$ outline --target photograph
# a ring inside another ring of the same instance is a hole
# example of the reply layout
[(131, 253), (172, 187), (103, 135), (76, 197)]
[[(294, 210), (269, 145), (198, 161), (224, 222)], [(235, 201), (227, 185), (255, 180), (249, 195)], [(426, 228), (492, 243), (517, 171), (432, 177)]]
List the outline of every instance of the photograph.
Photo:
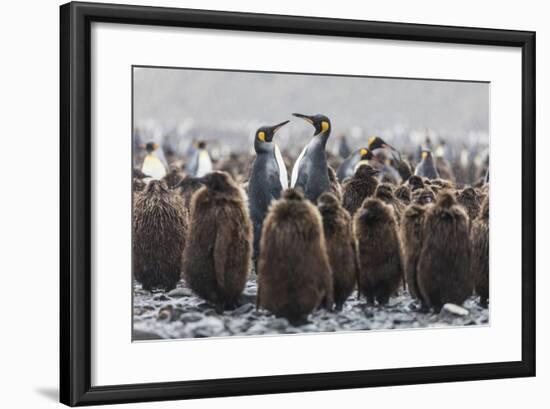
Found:
[(132, 296), (132, 341), (297, 334), (401, 329), (444, 328), (490, 325), (489, 245), (490, 171), (490, 81), (355, 76), (336, 74), (244, 71), (186, 67), (132, 66), (132, 176), (128, 180), (132, 193), (132, 274), (128, 283)]

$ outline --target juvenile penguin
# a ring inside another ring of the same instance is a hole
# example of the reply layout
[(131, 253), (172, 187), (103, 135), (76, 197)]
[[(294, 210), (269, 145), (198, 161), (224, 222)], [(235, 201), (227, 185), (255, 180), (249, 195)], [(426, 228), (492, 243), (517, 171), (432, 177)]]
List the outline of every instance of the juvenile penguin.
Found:
[(167, 167), (163, 160), (163, 156), (160, 155), (160, 146), (156, 143), (150, 142), (145, 145), (146, 155), (143, 162), (141, 170), (143, 174), (148, 175), (152, 179), (157, 180), (162, 178), (166, 175), (167, 171)]
[(373, 196), (378, 185), (378, 181), (376, 177), (379, 171), (368, 165), (361, 165), (352, 177), (343, 185), (343, 196), (342, 203), (344, 207), (352, 216), (361, 205), (366, 198)]
[(133, 192), (134, 194), (143, 190), (147, 186), (146, 182), (143, 181), (143, 179), (133, 177)]
[(196, 177), (202, 177), (209, 173), (211, 173), (213, 168), (212, 165), (212, 161), (208, 152), (206, 148), (206, 142), (201, 141), (196, 144), (196, 148), (191, 153), (186, 170), (188, 174), (192, 175)]
[(340, 182), (342, 182), (347, 178), (352, 176), (360, 164), (369, 164), (369, 161), (374, 159), (373, 153), (366, 148), (360, 148), (347, 157), (337, 169), (337, 177)]
[(306, 200), (299, 190), (289, 189), (283, 192), (282, 198), (274, 202), (270, 208), (264, 223), (260, 245), (260, 252), (258, 264), (258, 286), (257, 305), (287, 319), (293, 323), (303, 322), (312, 311), (322, 305), (331, 309), (333, 302), (333, 281), (320, 213), (312, 203)]
[(190, 208), (192, 195), (203, 186), (199, 178), (194, 177), (190, 176), (186, 176), (184, 179), (179, 182), (174, 189), (183, 199), (186, 207), (188, 209)]
[(409, 187), (411, 191), (412, 192), (413, 192), (418, 189), (423, 189), (424, 187), (424, 182), (420, 176), (412, 175), (414, 176), (409, 177), (409, 178), (406, 183)]
[(473, 288), (472, 278), (470, 273), (471, 249), (469, 235), (469, 222), (467, 214), (457, 203), (453, 193), (449, 191), (443, 191), (439, 195), (435, 204), (427, 209), (422, 234), (423, 240), (417, 267), (417, 282), (420, 295), (425, 307), (432, 307), (438, 312), (445, 303), (451, 303), (460, 305), (472, 294)]
[(394, 192), (394, 196), (401, 202), (403, 206), (406, 206), (410, 204), (411, 200), (411, 191), (410, 189), (407, 185), (403, 184), (396, 188)]
[(359, 263), (358, 288), (361, 294), (365, 295), (369, 304), (373, 304), (375, 300), (381, 305), (386, 304), (391, 296), (396, 292), (403, 279), (403, 274), (397, 224), (392, 208), (378, 199), (371, 198), (365, 201), (354, 217), (354, 226), (357, 242), (357, 251)]
[(181, 181), (185, 176), (184, 174), (178, 166), (172, 165), (171, 164), (169, 172), (162, 178), (166, 183), (168, 187), (172, 189), (176, 187)]
[(327, 251), (333, 275), (334, 300), (337, 310), (341, 310), (344, 303), (353, 291), (356, 283), (357, 265), (355, 242), (351, 217), (347, 211), (341, 207), (339, 200), (331, 193), (326, 192), (321, 195), (318, 200), (318, 207), (322, 217), (325, 238)]
[(426, 211), (426, 207), (416, 204), (412, 204), (406, 208), (403, 214), (400, 227), (400, 239), (403, 261), (403, 265), (406, 282), (411, 296), (417, 299), (421, 300), (420, 292), (418, 288), (417, 277), (417, 266), (423, 240), (423, 228)]
[(436, 168), (432, 154), (430, 150), (423, 149), (421, 155), (421, 161), (416, 167), (415, 171), (415, 175), (427, 178), (428, 179), (435, 179), (439, 178), (439, 174)]
[(342, 197), (342, 188), (337, 178), (336, 172), (335, 172), (333, 168), (329, 165), (328, 168), (328, 173), (330, 184), (330, 191), (341, 203)]
[(457, 192), (457, 201), (460, 205), (464, 207), (471, 221), (477, 218), (481, 206), (480, 201), (476, 192), (474, 188), (470, 187), (466, 187), (462, 190)]
[(250, 173), (250, 177), (248, 185), (248, 194), (250, 214), (253, 225), (254, 240), (253, 253), (253, 258), (256, 259), (259, 253), (259, 245), (263, 222), (267, 212), (268, 208), (272, 201), (279, 198), (282, 191), (288, 188), (288, 177), (285, 165), (280, 151), (277, 145), (273, 142), (273, 138), (276, 132), (290, 121), (285, 121), (273, 126), (267, 126), (261, 127), (256, 131), (254, 141), (254, 148), (256, 152), (256, 157)]
[(151, 180), (143, 190), (135, 193), (134, 200), (133, 223), (133, 270), (134, 278), (147, 290), (158, 288), (168, 291), (175, 288), (181, 273), (181, 256), (186, 244), (186, 237), (188, 229), (188, 215), (181, 198), (167, 187), (164, 181)]
[(291, 187), (296, 188), (302, 188), (305, 198), (313, 202), (324, 192), (330, 191), (330, 183), (328, 175), (325, 147), (331, 131), (331, 124), (329, 118), (320, 114), (311, 116), (295, 113), (291, 115), (304, 119), (315, 128), (313, 137), (307, 145), (303, 149), (295, 163), (292, 172), (291, 183)]
[(478, 218), (474, 220), (471, 230), (472, 254), (472, 272), (474, 279), (475, 292), (480, 296), (480, 303), (483, 307), (487, 307), (489, 296), (489, 199), (487, 195), (483, 201)]
[(432, 189), (428, 187), (425, 188), (417, 190), (413, 193), (412, 198), (413, 203), (423, 206), (435, 202), (436, 198), (436, 196)]
[(403, 211), (403, 206), (399, 200), (394, 196), (393, 189), (392, 185), (387, 183), (382, 183), (377, 186), (374, 197), (389, 205), (393, 208), (395, 217), (398, 224), (400, 223), (401, 215)]
[(186, 283), (196, 294), (215, 305), (218, 311), (236, 306), (237, 300), (244, 288), (250, 269), (250, 261), (252, 249), (252, 227), (244, 194), (226, 172), (212, 172), (201, 178), (202, 187), (192, 197), (188, 242), (183, 255), (183, 273)]

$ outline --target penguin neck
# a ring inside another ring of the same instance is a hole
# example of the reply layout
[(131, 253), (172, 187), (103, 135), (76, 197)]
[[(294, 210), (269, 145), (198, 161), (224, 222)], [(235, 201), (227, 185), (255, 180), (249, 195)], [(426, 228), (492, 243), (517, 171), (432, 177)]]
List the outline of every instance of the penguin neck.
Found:
[(322, 131), (319, 133), (314, 135), (313, 139), (312, 140), (309, 145), (312, 146), (316, 145), (320, 145), (324, 151), (326, 144), (330, 135), (330, 129), (326, 130), (328, 131)]
[(256, 139), (254, 143), (254, 147), (257, 154), (260, 154), (274, 152), (274, 147), (273, 143), (263, 142), (260, 141)]

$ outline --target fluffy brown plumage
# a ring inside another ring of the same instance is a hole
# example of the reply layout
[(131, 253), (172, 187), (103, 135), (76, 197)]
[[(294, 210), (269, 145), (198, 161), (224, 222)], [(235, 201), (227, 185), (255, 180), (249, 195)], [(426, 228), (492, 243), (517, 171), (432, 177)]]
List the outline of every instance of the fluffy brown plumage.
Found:
[(312, 203), (305, 199), (300, 190), (288, 189), (283, 193), (282, 198), (272, 203), (263, 225), (258, 266), (258, 294), (257, 305), (269, 310), (278, 316), (285, 317), (293, 323), (303, 322), (311, 312), (322, 304), (331, 309), (333, 302), (333, 282), (320, 213)]
[(147, 184), (142, 179), (135, 177), (133, 179), (133, 192), (134, 194), (143, 190), (144, 190)]
[(334, 194), (337, 199), (341, 202), (342, 200), (342, 189), (340, 184), (338, 181), (336, 173), (332, 167), (328, 165), (328, 173), (330, 185), (330, 192)]
[(426, 205), (435, 202), (436, 197), (435, 194), (431, 188), (427, 187), (425, 188), (419, 189), (415, 191), (412, 195), (412, 202), (416, 204), (422, 205)]
[(203, 186), (200, 182), (198, 178), (193, 177), (187, 176), (177, 184), (174, 190), (183, 198), (185, 206), (190, 209), (192, 195)]
[(414, 175), (407, 180), (406, 185), (410, 188), (411, 192), (413, 192), (419, 189), (423, 189), (424, 187), (424, 182), (423, 180), (420, 176)]
[(213, 172), (200, 179), (203, 186), (192, 196), (188, 242), (184, 252), (183, 272), (186, 282), (196, 294), (214, 304), (218, 310), (234, 307), (244, 288), (251, 267), (252, 237), (252, 227), (244, 194), (227, 172)]
[(133, 225), (133, 273), (136, 280), (141, 283), (144, 289), (149, 290), (156, 288), (167, 290), (175, 288), (181, 273), (182, 261), (181, 257), (186, 244), (186, 236), (188, 228), (188, 215), (181, 198), (169, 189), (163, 181), (152, 180), (141, 192), (136, 192), (134, 200)]
[(481, 204), (477, 194), (474, 188), (470, 187), (467, 187), (462, 190), (457, 192), (457, 202), (464, 207), (470, 219), (473, 220), (477, 217), (480, 210)]
[(426, 207), (416, 204), (412, 204), (405, 209), (402, 218), (400, 228), (400, 239), (404, 271), (407, 284), (410, 294), (415, 298), (420, 299), (420, 293), (418, 289), (417, 278), (417, 265), (423, 241), (423, 228), (426, 212)]
[(353, 291), (356, 283), (357, 267), (356, 251), (351, 218), (348, 212), (342, 208), (336, 196), (331, 193), (325, 192), (318, 198), (318, 207), (322, 217), (323, 227), (327, 251), (333, 275), (334, 299), (336, 308), (340, 310), (346, 300)]
[(354, 226), (357, 242), (357, 251), (359, 263), (359, 269), (358, 286), (361, 294), (365, 295), (368, 303), (372, 303), (376, 300), (380, 304), (386, 304), (390, 296), (395, 293), (403, 279), (403, 274), (397, 225), (392, 208), (378, 199), (371, 198), (365, 201), (354, 217)]
[(394, 192), (394, 196), (405, 206), (409, 205), (411, 201), (411, 191), (410, 189), (407, 185), (403, 184), (396, 188)]
[(347, 180), (343, 186), (343, 196), (342, 203), (344, 208), (352, 215), (360, 208), (364, 200), (369, 197), (373, 196), (378, 185), (378, 181), (375, 177), (379, 172), (370, 165), (361, 165), (356, 171), (354, 175), (348, 180)]
[(485, 307), (488, 305), (489, 291), (489, 199), (487, 195), (482, 203), (481, 210), (478, 218), (474, 220), (471, 230), (472, 252), (472, 272), (474, 279), (475, 292), (480, 296), (480, 304)]
[(382, 183), (377, 186), (374, 197), (379, 199), (393, 208), (395, 217), (398, 224), (400, 223), (401, 215), (403, 211), (403, 206), (401, 202), (394, 196), (392, 184)]
[(162, 178), (166, 183), (169, 188), (172, 189), (174, 188), (184, 179), (185, 175), (179, 167), (171, 164), (169, 172)]
[(422, 303), (427, 307), (433, 307), (437, 312), (446, 303), (452, 303), (460, 305), (472, 294), (472, 280), (470, 272), (470, 260), (471, 250), (469, 236), (469, 219), (462, 207), (458, 205), (453, 193), (449, 191), (444, 191), (439, 194), (436, 203), (427, 210), (422, 234), (423, 238), (422, 247), (417, 266), (417, 281)]

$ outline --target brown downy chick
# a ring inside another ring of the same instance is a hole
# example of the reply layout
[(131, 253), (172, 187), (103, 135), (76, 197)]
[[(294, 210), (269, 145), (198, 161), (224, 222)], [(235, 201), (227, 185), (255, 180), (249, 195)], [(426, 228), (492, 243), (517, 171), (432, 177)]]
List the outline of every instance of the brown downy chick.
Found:
[(486, 308), (488, 304), (489, 294), (489, 197), (487, 196), (483, 201), (478, 218), (473, 221), (471, 231), (472, 253), (472, 272), (474, 279), (475, 292), (480, 296), (480, 304)]
[(343, 196), (342, 203), (344, 208), (352, 215), (354, 214), (357, 209), (361, 207), (361, 205), (365, 199), (373, 196), (378, 185), (378, 181), (376, 177), (379, 171), (369, 165), (361, 165), (356, 171), (354, 175), (343, 185)]

